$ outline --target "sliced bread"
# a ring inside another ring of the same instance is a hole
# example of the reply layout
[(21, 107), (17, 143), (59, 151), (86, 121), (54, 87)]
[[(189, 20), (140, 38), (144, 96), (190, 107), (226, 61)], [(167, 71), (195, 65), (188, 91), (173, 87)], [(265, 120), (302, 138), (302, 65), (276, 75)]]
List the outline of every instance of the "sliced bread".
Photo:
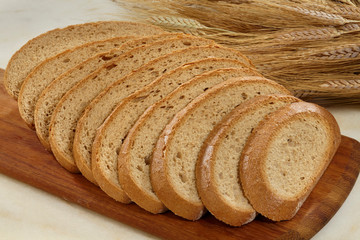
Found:
[[(96, 130), (95, 126), (101, 126), (102, 120), (109, 115), (111, 105), (115, 107), (118, 102), (118, 98), (124, 98), (123, 90), (129, 94), (148, 84), (164, 73), (190, 62), (210, 57), (214, 57), (236, 59), (242, 62), (245, 62), (250, 65), (243, 55), (237, 51), (232, 49), (215, 46), (203, 46), (201, 47), (193, 47), (180, 50), (159, 58), (145, 65), (130, 75), (112, 85), (95, 99), (87, 109), (89, 112), (84, 113), (84, 115), (90, 113), (95, 115), (85, 118), (92, 120), (91, 124), (85, 124), (86, 132), (90, 129)], [(92, 146), (91, 159), (91, 164), (94, 177), (97, 182), (100, 186), (108, 195), (113, 196), (123, 193), (123, 188), (118, 184), (117, 167), (117, 152), (114, 156), (113, 152), (118, 151), (113, 143), (101, 146), (100, 142), (111, 138), (99, 133), (92, 144), (89, 138), (81, 139), (81, 141), (89, 141)], [(88, 151), (90, 150), (82, 148), (81, 151)], [(103, 115), (103, 119), (99, 117)]]
[[(91, 152), (92, 144), (95, 138), (96, 130), (115, 107), (125, 96), (130, 95), (132, 91), (122, 90), (111, 94), (111, 97), (107, 98), (103, 98), (104, 100), (101, 107), (92, 106), (100, 101), (96, 99), (86, 108), (83, 115), (78, 121), (75, 134), (73, 148), (74, 158), (77, 166), (82, 174), (88, 179), (93, 182), (96, 182), (93, 176), (91, 166)], [(167, 86), (162, 88), (171, 89), (179, 86), (169, 81), (175, 81), (174, 78), (179, 78), (178, 84), (180, 84), (186, 79), (192, 78), (195, 74), (199, 74), (205, 71), (222, 67), (240, 67), (245, 68), (244, 64), (236, 60), (230, 59), (224, 59), (209, 58), (189, 64), (185, 67), (180, 67), (172, 71), (168, 70), (163, 76), (158, 78), (152, 85), (155, 86), (157, 82), (168, 82)], [(158, 96), (164, 96), (165, 94), (155, 90), (154, 91), (150, 90), (151, 94), (143, 93), (143, 98), (140, 102), (146, 102), (149, 106), (149, 103), (145, 95), (150, 95), (156, 92)], [(136, 82), (138, 78), (137, 77), (128, 81), (123, 81), (122, 86), (118, 84), (120, 89), (132, 82)], [(152, 82), (151, 77), (149, 77), (146, 82)], [(142, 85), (136, 85), (136, 87), (141, 87)], [(143, 108), (146, 104), (141, 104)], [(101, 112), (97, 109), (101, 108)]]
[(192, 46), (198, 46), (212, 44), (212, 41), (187, 35), (157, 42), (136, 48), (124, 54), (118, 58), (116, 62), (110, 62), (81, 81), (65, 94), (60, 101), (54, 111), (51, 119), (49, 140), (52, 152), (61, 165), (70, 171), (78, 173), (78, 169), (75, 163), (72, 152), (72, 146), (76, 125), (84, 110), (89, 103), (103, 90), (109, 85), (140, 67), (145, 63), (162, 55), (169, 53), (175, 49), (181, 49), (188, 48)]
[(52, 81), (65, 72), (89, 58), (99, 53), (108, 51), (109, 50), (118, 47), (127, 41), (131, 37), (120, 37), (106, 40), (93, 42), (78, 46), (72, 49), (69, 49), (45, 60), (37, 65), (27, 76), (22, 85), (18, 98), (18, 103), (20, 115), (25, 122), (30, 128), (34, 129), (34, 113), (35, 105), (41, 93)]
[(289, 94), (289, 91), (280, 85), (274, 82), (261, 77), (245, 77), (241, 78), (230, 79), (213, 87), (196, 98), (177, 114), (165, 128), (161, 134), (154, 150), (150, 168), (151, 172), (151, 180), (153, 188), (159, 199), (163, 202), (166, 207), (177, 215), (190, 220), (197, 220), (204, 214), (205, 209), (200, 199), (196, 188), (195, 173), (196, 162), (202, 145), (208, 135), (216, 124), (227, 114), (238, 105), (249, 99), (259, 95), (280, 94)]
[(246, 197), (257, 212), (275, 221), (291, 219), (297, 212), (316, 184), (329, 164), (339, 145), (341, 140), (340, 130), (333, 116), (323, 108), (314, 104), (303, 102), (299, 102), (284, 107), (268, 116), (255, 128), (245, 146), (240, 160), (239, 173), (242, 186)]
[(8, 93), (16, 99), (17, 99), (21, 86), (26, 77), (34, 67), (49, 57), (57, 54), (67, 49), (90, 42), (107, 39), (112, 37), (123, 36), (142, 36), (158, 34), (164, 32), (161, 28), (151, 25), (131, 22), (111, 21), (104, 21), (100, 22), (97, 22), (73, 25), (60, 29), (55, 29), (40, 35), (29, 41), (24, 45), (13, 55), (8, 64), (4, 76), (4, 84)]
[(68, 91), (76, 84), (95, 71), (106, 63), (112, 61), (116, 61), (119, 56), (126, 52), (130, 51), (131, 49), (158, 41), (183, 35), (182, 34), (168, 33), (162, 33), (164, 34), (154, 35), (147, 37), (138, 38), (130, 40), (125, 43), (118, 48), (109, 51), (104, 53), (100, 53), (97, 55), (86, 60), (58, 77), (47, 86), (38, 98), (35, 108), (34, 119), (36, 132), (39, 139), (46, 149), (50, 151), (49, 134), (50, 119), (55, 108), (59, 101), (65, 94)]
[(196, 179), (197, 189), (201, 200), (207, 209), (218, 219), (232, 226), (240, 226), (253, 220), (256, 216), (256, 212), (245, 197), (239, 183), (238, 168), (240, 157), (245, 144), (252, 131), (265, 116), (284, 106), (301, 101), (294, 97), (286, 95), (268, 95), (266, 96), (259, 96), (242, 103), (223, 118), (220, 123), (216, 125), (207, 138), (202, 147), (197, 161), (196, 170)]
[[(132, 156), (142, 155), (144, 149), (139, 149), (133, 152), (126, 152), (130, 149), (133, 150), (133, 146), (130, 146), (127, 140), (128, 132), (142, 113), (151, 105), (160, 100), (180, 85), (195, 77), (197, 75), (208, 70), (214, 69), (213, 74), (205, 74), (209, 79), (208, 81), (203, 76), (204, 81), (209, 82), (214, 78), (224, 79), (234, 77), (250, 75), (257, 75), (254, 71), (247, 68), (242, 64), (233, 60), (223, 61), (209, 58), (208, 60), (204, 60), (178, 68), (166, 75), (158, 79), (147, 86), (124, 99), (120, 103), (109, 117), (107, 124), (112, 125), (106, 129), (116, 128), (116, 139), (125, 139), (124, 143), (112, 139), (116, 148), (120, 148), (120, 152), (118, 158), (118, 172), (119, 182), (128, 196), (141, 207), (150, 212), (155, 213), (159, 213), (165, 211), (165, 207), (157, 197), (153, 191), (150, 182), (150, 173), (149, 166), (144, 158), (139, 162), (133, 159)], [(150, 136), (143, 136), (143, 143), (147, 141)], [(239, 68), (220, 68), (230, 66)]]

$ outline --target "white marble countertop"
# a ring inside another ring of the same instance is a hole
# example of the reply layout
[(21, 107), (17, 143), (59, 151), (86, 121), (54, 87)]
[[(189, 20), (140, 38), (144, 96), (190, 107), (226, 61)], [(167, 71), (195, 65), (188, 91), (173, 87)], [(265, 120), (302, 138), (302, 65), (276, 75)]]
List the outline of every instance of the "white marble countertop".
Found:
[[(115, 239), (156, 239), (156, 237), (90, 211), (75, 204), (70, 203), (30, 186), (0, 174), (0, 239)], [(5, 68), (12, 54), (30, 39), (42, 33), (57, 27), (62, 27), (73, 24), (99, 20), (128, 20), (121, 14), (125, 11), (109, 0), (0, 0), (0, 68)], [(317, 240), (322, 239), (332, 240), (345, 239), (360, 239), (360, 183), (358, 179), (355, 186), (343, 205), (330, 221), (313, 239)], [(342, 134), (360, 141), (360, 105), (355, 106), (337, 107), (329, 108), (339, 123)]]

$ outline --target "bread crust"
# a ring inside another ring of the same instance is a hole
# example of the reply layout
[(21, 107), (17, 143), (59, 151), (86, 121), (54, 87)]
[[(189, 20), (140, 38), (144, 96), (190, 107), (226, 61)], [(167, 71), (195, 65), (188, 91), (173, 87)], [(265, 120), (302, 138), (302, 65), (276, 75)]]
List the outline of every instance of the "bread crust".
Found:
[[(210, 212), (218, 219), (232, 226), (240, 226), (253, 220), (256, 216), (256, 212), (253, 208), (252, 210), (247, 206), (243, 206), (243, 208), (236, 208), (229, 203), (220, 192), (215, 176), (216, 172), (215, 166), (215, 162), (222, 160), (217, 158), (217, 152), (219, 149), (221, 143), (229, 132), (237, 122), (258, 109), (265, 104), (269, 104), (270, 102), (279, 101), (290, 104), (291, 103), (301, 101), (294, 97), (286, 95), (269, 95), (267, 96), (259, 96), (249, 100), (241, 104), (230, 113), (212, 130), (202, 147), (197, 162), (196, 171), (197, 187), (201, 200)], [(239, 187), (241, 190), (240, 183), (239, 183)]]
[(248, 84), (250, 82), (255, 81), (268, 84), (275, 86), (284, 94), (289, 94), (288, 90), (272, 81), (266, 79), (262, 77), (246, 77), (244, 78), (239, 78), (227, 80), (227, 81), (214, 87), (205, 94), (199, 96), (187, 106), (179, 112), (165, 128), (160, 136), (153, 153), (153, 156), (150, 167), (151, 171), (151, 180), (154, 191), (162, 202), (172, 211), (176, 214), (186, 219), (193, 220), (199, 219), (205, 213), (205, 208), (201, 201), (196, 202), (192, 202), (186, 199), (180, 194), (176, 190), (169, 172), (169, 168), (168, 164), (169, 160), (167, 154), (168, 154), (167, 147), (172, 140), (176, 131), (184, 122), (185, 116), (189, 115), (191, 110), (196, 108), (203, 100), (217, 94), (218, 89), (229, 88), (238, 85)]
[[(239, 166), (240, 177), (242, 186), (246, 196), (257, 211), (263, 215), (275, 221), (287, 220), (293, 218), (303, 203), (311, 192), (331, 161), (341, 141), (341, 137), (339, 127), (333, 116), (323, 108), (314, 104), (303, 102), (298, 102), (285, 107), (271, 114), (258, 125), (249, 138), (242, 154)], [(289, 199), (285, 199), (275, 193), (270, 189), (269, 184), (265, 176), (264, 160), (270, 143), (275, 136), (279, 129), (300, 116), (315, 116), (322, 124), (326, 124), (327, 134), (329, 134), (329, 142), (326, 147), (325, 154), (322, 165), (318, 169), (310, 185), (307, 186), (302, 193)]]
[[(4, 85), (6, 90), (10, 96), (17, 100), (19, 91), (21, 87), (22, 81), (20, 78), (20, 82), (16, 83), (15, 86), (11, 86), (13, 80), (8, 78), (11, 78), (11, 72), (14, 64), (18, 64), (16, 62), (20, 55), (27, 49), (40, 40), (43, 39), (49, 35), (64, 32), (70, 29), (74, 29), (83, 27), (91, 25), (96, 26), (104, 24), (123, 24), (141, 27), (142, 28), (150, 28), (160, 33), (165, 31), (160, 28), (156, 26), (140, 23), (121, 21), (97, 21), (99, 22), (94, 22), (79, 24), (71, 25), (64, 28), (58, 28), (45, 32), (30, 40), (26, 43), (18, 50), (14, 54), (9, 61), (4, 74)], [(58, 51), (57, 53), (62, 51)], [(34, 67), (37, 65), (36, 63)]]
[(127, 204), (132, 202), (123, 189), (120, 184), (115, 184), (111, 181), (109, 181), (102, 170), (101, 162), (95, 160), (98, 153), (99, 146), (101, 141), (100, 140), (103, 136), (104, 135), (100, 133), (103, 131), (102, 128), (98, 128), (98, 133), (94, 142), (92, 153), (92, 170), (93, 176), (97, 183), (104, 192), (117, 201)]

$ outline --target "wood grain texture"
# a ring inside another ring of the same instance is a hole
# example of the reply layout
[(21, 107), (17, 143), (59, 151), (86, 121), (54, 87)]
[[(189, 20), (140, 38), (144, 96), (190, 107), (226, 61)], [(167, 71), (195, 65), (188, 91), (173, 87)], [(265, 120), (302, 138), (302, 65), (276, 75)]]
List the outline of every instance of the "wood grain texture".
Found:
[(162, 214), (154, 215), (147, 212), (134, 204), (127, 205), (115, 202), (97, 187), (78, 174), (69, 173), (59, 165), (52, 155), (44, 149), (38, 140), (34, 131), (30, 130), (20, 118), (16, 102), (6, 92), (3, 86), (3, 70), (0, 71), (0, 173), (4, 174), (57, 196), (67, 201), (76, 203), (84, 207), (159, 237), (169, 239), (295, 239), (309, 239), (314, 235), (328, 222), (341, 206), (351, 190), (359, 173), (360, 163), (360, 143), (353, 139), (343, 136), (340, 147), (328, 168), (311, 194), (297, 214), (292, 220), (275, 223), (259, 216), (252, 222), (240, 228), (230, 227), (217, 220), (208, 213), (201, 219), (195, 222), (184, 220), (169, 212)]

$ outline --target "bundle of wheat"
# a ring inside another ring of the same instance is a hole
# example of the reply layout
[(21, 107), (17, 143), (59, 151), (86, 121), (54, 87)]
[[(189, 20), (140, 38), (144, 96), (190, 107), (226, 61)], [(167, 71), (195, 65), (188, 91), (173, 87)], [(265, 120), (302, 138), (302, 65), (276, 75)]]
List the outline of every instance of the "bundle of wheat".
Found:
[(221, 1), (211, 0), (196, 1), (192, 0), (160, 0), (156, 1), (144, 0), (140, 2), (132, 0), (123, 1), (113, 0), (129, 11), (130, 15), (135, 21), (150, 22), (160, 26), (169, 31), (180, 31), (208, 38), (216, 41), (221, 44), (240, 50), (250, 58), (261, 73), (271, 79), (278, 81), (303, 99), (325, 105), (332, 104), (345, 104), (360, 103), (360, 6), (360, 0), (270, 0), (225, 0)]

